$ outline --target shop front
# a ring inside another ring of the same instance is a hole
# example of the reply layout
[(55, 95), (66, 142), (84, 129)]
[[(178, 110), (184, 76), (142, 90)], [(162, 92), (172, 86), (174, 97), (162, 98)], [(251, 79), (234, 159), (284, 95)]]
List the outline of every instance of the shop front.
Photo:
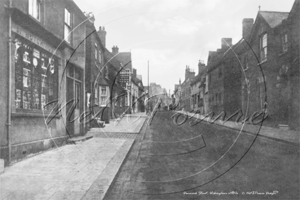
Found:
[(11, 115), (10, 144), (10, 149), (11, 160), (16, 160), (26, 156), (43, 150), (62, 145), (66, 138), (65, 131), (62, 131), (62, 119), (63, 113), (54, 114), (58, 101), (62, 101), (59, 97), (59, 78), (62, 62), (60, 52), (45, 41), (17, 24), (12, 23), (12, 36), (11, 61)]

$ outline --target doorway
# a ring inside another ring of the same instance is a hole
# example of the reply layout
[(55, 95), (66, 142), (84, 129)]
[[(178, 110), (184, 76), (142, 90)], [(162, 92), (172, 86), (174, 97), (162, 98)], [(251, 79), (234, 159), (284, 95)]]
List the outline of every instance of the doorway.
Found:
[(80, 115), (83, 111), (83, 100), (82, 83), (81, 78), (82, 80), (82, 70), (71, 65), (69, 67), (68, 65), (67, 80), (67, 86), (66, 90), (67, 100), (66, 104), (67, 112), (66, 125), (67, 123), (67, 132), (69, 136), (75, 136), (80, 135), (83, 131), (83, 126), (80, 122)]

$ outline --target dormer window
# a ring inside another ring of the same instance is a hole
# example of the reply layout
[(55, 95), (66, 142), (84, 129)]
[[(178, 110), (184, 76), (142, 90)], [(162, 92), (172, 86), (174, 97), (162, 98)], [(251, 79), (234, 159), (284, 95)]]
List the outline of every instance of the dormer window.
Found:
[(71, 19), (71, 13), (67, 10), (69, 9), (65, 9), (64, 27), (64, 39), (69, 43), (71, 43), (71, 32), (72, 28)]
[(260, 40), (260, 55), (261, 61), (263, 61), (267, 60), (267, 33), (265, 33), (261, 35)]
[(40, 21), (40, 16), (41, 0), (28, 0), (28, 12), (31, 16)]

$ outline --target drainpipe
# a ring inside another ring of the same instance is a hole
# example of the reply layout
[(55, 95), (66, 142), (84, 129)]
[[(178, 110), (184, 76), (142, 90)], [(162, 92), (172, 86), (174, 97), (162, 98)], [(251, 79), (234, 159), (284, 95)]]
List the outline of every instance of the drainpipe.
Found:
[(12, 66), (11, 59), (11, 51), (12, 39), (11, 28), (12, 24), (11, 13), (12, 4), (12, 0), (9, 0), (9, 10), (8, 29), (8, 69), (8, 94), (7, 92), (8, 100), (8, 104), (7, 121), (7, 125), (6, 123), (7, 129), (7, 133), (8, 159), (8, 165), (10, 165), (11, 161), (11, 146), (10, 135), (11, 117), (11, 70)]

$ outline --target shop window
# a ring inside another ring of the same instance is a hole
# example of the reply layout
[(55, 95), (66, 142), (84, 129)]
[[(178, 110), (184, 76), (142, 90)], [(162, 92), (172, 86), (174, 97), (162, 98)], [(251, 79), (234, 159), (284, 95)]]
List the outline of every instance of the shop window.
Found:
[(41, 1), (39, 0), (28, 0), (28, 11), (31, 16), (38, 20), (40, 20), (40, 15)]
[(285, 34), (284, 34), (281, 36), (282, 50), (284, 52), (288, 50), (288, 36), (286, 32)]
[(267, 60), (267, 33), (263, 33), (265, 34), (261, 35), (260, 40), (260, 55), (261, 61)]
[(72, 28), (71, 19), (71, 14), (66, 8), (65, 10), (64, 25), (64, 39), (69, 43), (71, 43), (71, 34), (72, 36), (71, 32)]
[(51, 110), (53, 105), (47, 105), (47, 103), (58, 99), (57, 93), (58, 71), (58, 59), (52, 55), (32, 45), (28, 42), (19, 40), (20, 39), (16, 38), (16, 44), (15, 67), (15, 105), (16, 109), (31, 110)]

